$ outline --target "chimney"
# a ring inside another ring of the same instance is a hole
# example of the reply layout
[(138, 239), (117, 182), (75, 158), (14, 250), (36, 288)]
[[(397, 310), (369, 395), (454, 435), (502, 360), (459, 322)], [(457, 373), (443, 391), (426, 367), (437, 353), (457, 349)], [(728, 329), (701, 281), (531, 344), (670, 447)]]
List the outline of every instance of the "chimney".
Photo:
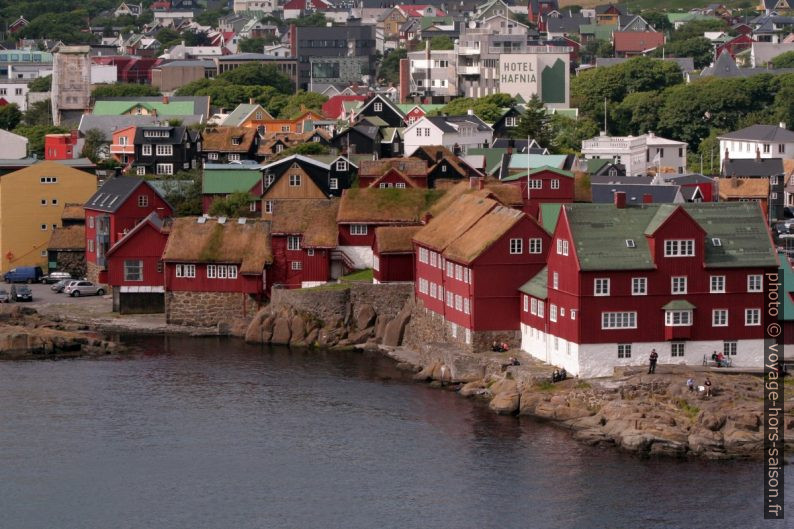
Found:
[(738, 188), (740, 183), (738, 178), (734, 176), (730, 179), (731, 181), (731, 187), (736, 188)]
[(427, 224), (432, 220), (433, 216), (430, 212), (425, 212), (422, 219), (423, 224)]
[(169, 104), (169, 96), (165, 95), (163, 95), (162, 99), (162, 103), (166, 105)]
[(625, 192), (620, 191), (616, 191), (614, 194), (614, 204), (616, 208), (620, 209), (624, 209), (626, 206), (626, 196)]
[(250, 97), (249, 100), (249, 104), (251, 105), (255, 104), (255, 99), (252, 97)]
[(779, 122), (779, 127), (783, 129), (786, 129), (786, 123), (784, 122)]
[(644, 195), (643, 193), (642, 202), (645, 204), (649, 204), (653, 203), (653, 199), (651, 194), (647, 193), (645, 193)]
[(473, 109), (469, 108), (468, 110), (467, 108), (467, 115), (472, 116), (474, 115)]

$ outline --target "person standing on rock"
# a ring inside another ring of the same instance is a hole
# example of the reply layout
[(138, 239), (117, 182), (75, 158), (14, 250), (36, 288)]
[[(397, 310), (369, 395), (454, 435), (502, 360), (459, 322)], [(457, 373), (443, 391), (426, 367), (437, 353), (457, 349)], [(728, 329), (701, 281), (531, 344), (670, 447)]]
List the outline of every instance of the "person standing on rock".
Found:
[(694, 391), (694, 379), (690, 377), (687, 381), (686, 384), (689, 391), (692, 392)]
[(650, 354), (649, 361), (649, 369), (648, 374), (652, 374), (655, 373), (656, 366), (658, 359), (658, 355), (654, 348)]
[(705, 396), (707, 397), (711, 397), (712, 395), (712, 384), (710, 380), (710, 378), (706, 377), (704, 384), (705, 388)]

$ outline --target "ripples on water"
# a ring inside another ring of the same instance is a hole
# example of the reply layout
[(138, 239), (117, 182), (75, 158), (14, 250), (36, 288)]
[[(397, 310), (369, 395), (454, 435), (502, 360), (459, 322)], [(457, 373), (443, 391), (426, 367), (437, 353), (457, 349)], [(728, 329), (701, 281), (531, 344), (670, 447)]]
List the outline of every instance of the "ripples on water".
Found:
[[(644, 460), (609, 450), (584, 447), (571, 440), (568, 433), (536, 422), (495, 416), (482, 406), (453, 394), (412, 383), (380, 356), (253, 347), (230, 339), (130, 338), (143, 352), (129, 359), (0, 363), (0, 528), (299, 528), (551, 528), (713, 528), (794, 527), (794, 523), (764, 523), (761, 517), (761, 466), (757, 463), (715, 463)], [(789, 514), (794, 521), (794, 487), (788, 486)]]

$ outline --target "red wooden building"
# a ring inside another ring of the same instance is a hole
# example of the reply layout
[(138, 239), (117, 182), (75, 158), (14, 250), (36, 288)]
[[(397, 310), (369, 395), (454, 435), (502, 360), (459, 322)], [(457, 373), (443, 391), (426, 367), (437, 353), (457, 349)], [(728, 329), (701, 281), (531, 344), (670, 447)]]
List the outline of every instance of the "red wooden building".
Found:
[(548, 258), (548, 267), (522, 287), (522, 348), (536, 357), (584, 377), (611, 375), (615, 366), (647, 364), (650, 351), (656, 349), (660, 363), (699, 365), (715, 351), (730, 357), (736, 366), (762, 366), (763, 336), (762, 318), (764, 274), (777, 270), (777, 258), (762, 212), (756, 203), (706, 203), (626, 205), (617, 192), (615, 204), (569, 204), (562, 207)]
[(416, 258), (415, 285), (416, 297), (426, 308), (442, 317), (447, 338), (467, 345), (476, 351), (487, 349), (494, 340), (517, 342), (519, 327), (519, 295), (516, 289), (539, 272), (544, 265), (550, 236), (535, 219), (518, 210), (507, 207), (480, 192), (462, 196), (422, 228), (414, 238)]
[(167, 323), (207, 326), (212, 326), (253, 314), (265, 302), (267, 277), (266, 270), (274, 260), (270, 244), (270, 222), (258, 219), (234, 219), (198, 217), (183, 217), (174, 219), (163, 254), (165, 278), (165, 310)]
[(718, 57), (725, 51), (731, 55), (731, 57), (735, 59), (737, 54), (750, 48), (754, 41), (751, 35), (745, 34), (741, 34), (718, 46), (715, 51), (714, 57)]
[(519, 187), (523, 198), (525, 212), (537, 219), (540, 204), (549, 203), (570, 203), (574, 201), (575, 185), (574, 174), (565, 170), (548, 166), (544, 166), (504, 178), (502, 181)]
[(110, 248), (106, 254), (107, 282), (113, 289), (113, 310), (122, 314), (139, 313), (164, 313), (164, 271), (162, 257), (170, 229), (170, 219), (163, 219), (157, 213), (152, 212)]
[(319, 285), (341, 275), (341, 267), (336, 267), (332, 275), (332, 255), (338, 244), (338, 231), (336, 220), (340, 199), (307, 199), (301, 200), (280, 201), (274, 204), (273, 209), (271, 232), (271, 241), (273, 256), (273, 262), (268, 275), (268, 290), (274, 285), (290, 288), (305, 288)]
[(375, 228), (375, 240), (373, 250), (373, 279), (374, 283), (398, 282), (413, 282), (415, 265), (414, 261), (413, 238), (422, 226), (387, 226)]
[(57, 134), (45, 134), (45, 160), (70, 160), (79, 157), (79, 153), (74, 150), (77, 148), (78, 130), (74, 130), (69, 133)]
[(86, 266), (87, 276), (90, 281), (102, 283), (107, 282), (106, 265), (106, 252), (153, 211), (163, 218), (172, 216), (173, 208), (148, 181), (133, 177), (119, 177), (107, 180), (101, 188), (84, 204), (86, 232)]

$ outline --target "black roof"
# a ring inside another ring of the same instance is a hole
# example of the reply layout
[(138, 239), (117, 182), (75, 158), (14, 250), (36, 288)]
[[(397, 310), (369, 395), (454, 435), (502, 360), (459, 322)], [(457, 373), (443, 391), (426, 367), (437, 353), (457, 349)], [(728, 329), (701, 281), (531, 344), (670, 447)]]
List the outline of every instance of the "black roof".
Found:
[(662, 174), (664, 181), (670, 183), (680, 185), (695, 184), (710, 183), (714, 183), (716, 179), (697, 173), (691, 174), (674, 174), (668, 175)]
[(607, 174), (595, 174), (590, 176), (591, 185), (596, 184), (627, 185), (651, 185), (654, 179), (654, 176), (633, 176), (619, 175), (611, 176)]
[[(186, 134), (189, 141), (195, 141), (195, 138), (185, 126), (167, 127), (158, 126), (146, 127), (136, 127), (134, 142), (136, 145), (145, 143), (158, 144), (180, 144), (184, 141)], [(168, 130), (168, 137), (156, 137), (146, 136), (146, 132), (155, 131)]]
[(779, 158), (763, 158), (759, 159), (728, 159), (724, 161), (723, 176), (756, 177), (763, 177), (783, 174), (784, 171), (783, 160)]
[(124, 203), (129, 196), (145, 181), (139, 178), (131, 177), (117, 177), (108, 179), (98, 191), (84, 204), (84, 208), (87, 209), (112, 213), (118, 210)]
[(650, 195), (651, 199), (653, 203), (673, 203), (679, 193), (680, 187), (676, 185), (650, 185), (628, 184), (623, 185), (617, 184), (593, 184), (591, 187), (593, 203), (612, 203), (614, 200), (614, 193), (618, 191), (626, 193), (626, 204), (642, 204), (644, 195)]

